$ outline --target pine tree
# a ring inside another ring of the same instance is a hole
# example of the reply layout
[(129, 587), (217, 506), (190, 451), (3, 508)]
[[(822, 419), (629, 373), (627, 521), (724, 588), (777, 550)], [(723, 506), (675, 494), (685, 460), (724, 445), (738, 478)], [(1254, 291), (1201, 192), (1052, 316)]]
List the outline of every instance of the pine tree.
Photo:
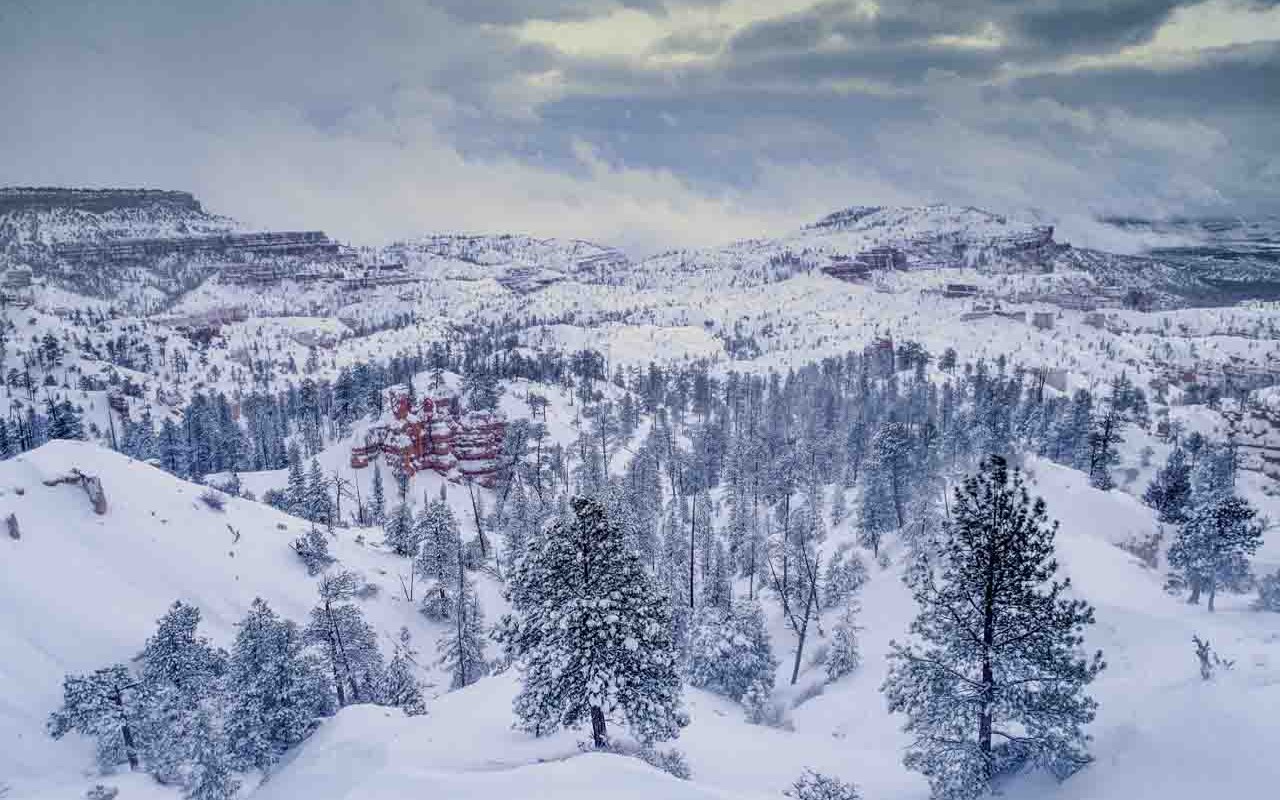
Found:
[(867, 568), (857, 553), (850, 550), (841, 550), (833, 554), (828, 564), (822, 586), (822, 608), (828, 610), (842, 607), (854, 598), (868, 579)]
[(190, 771), (186, 779), (184, 797), (188, 800), (232, 800), (237, 794), (240, 784), (233, 776), (227, 742), (209, 711), (201, 709), (198, 713), (192, 736), (193, 748)]
[(337, 560), (329, 552), (328, 538), (326, 534), (314, 527), (293, 541), (291, 546), (303, 562), (309, 575), (313, 576), (322, 572)]
[(685, 718), (680, 706), (680, 684), (672, 642), (669, 604), (624, 542), (621, 529), (609, 519), (602, 504), (580, 496), (571, 500), (572, 515), (533, 537), (525, 557), (509, 575), (508, 595), (514, 611), (503, 618), (497, 636), (522, 672), (523, 683), (514, 705), (522, 728), (538, 735), (590, 721), (595, 747), (608, 746), (607, 719), (620, 717), (642, 743), (674, 738)]
[(304, 641), (319, 647), (332, 675), (340, 706), (374, 700), (382, 677), (383, 664), (374, 629), (364, 618), (361, 611), (352, 601), (361, 582), (355, 572), (344, 570), (322, 576), (318, 584), (319, 602), (311, 611), (309, 623), (303, 632)]
[(140, 711), (137, 701), (138, 682), (124, 665), (116, 664), (84, 676), (68, 675), (64, 678), (62, 706), (49, 717), (47, 728), (53, 739), (60, 739), (71, 731), (96, 738), (98, 766), (105, 771), (125, 761), (133, 771), (139, 769), (139, 751), (136, 736)]
[(455, 592), (463, 565), (459, 559), (461, 535), (460, 529), (451, 509), (442, 498), (425, 505), (416, 526), (416, 533), (421, 545), (415, 568), (427, 584), (420, 610), (431, 619), (448, 619), (453, 612), (455, 601)]
[(1256, 511), (1243, 498), (1210, 494), (1191, 511), (1179, 530), (1178, 536), (1169, 550), (1168, 559), (1170, 566), (1178, 570), (1184, 582), (1191, 587), (1190, 603), (1198, 603), (1201, 592), (1206, 588), (1209, 594), (1208, 609), (1214, 612), (1216, 595), (1219, 588), (1240, 588), (1249, 574), (1248, 557), (1254, 553), (1262, 543), (1262, 526), (1255, 521)]
[(320, 719), (334, 712), (333, 689), (322, 662), (314, 655), (306, 652), (303, 636), (294, 622), (280, 619), (261, 598), (255, 600), (245, 618), (240, 622), (228, 664), (229, 703), (226, 712), (226, 734), (231, 746), (232, 766), (238, 769), (269, 768), (286, 749), (302, 741), (314, 730)]
[(422, 692), (422, 688), (414, 673), (416, 652), (412, 646), (412, 638), (408, 628), (402, 626), (394, 650), (393, 656), (387, 667), (380, 689), (378, 701), (380, 705), (399, 707), (409, 716), (426, 714), (425, 701)]
[(312, 458), (305, 486), (305, 496), (302, 516), (310, 521), (330, 528), (334, 525), (333, 512), (333, 503), (330, 493), (330, 486), (327, 478), (323, 473), (317, 459)]
[(489, 666), (483, 655), (486, 635), (482, 610), (470, 582), (464, 578), (459, 588), (452, 621), (446, 633), (439, 641), (438, 648), (441, 653), (441, 664), (451, 675), (450, 689), (463, 689), (488, 674)]
[(992, 457), (956, 491), (951, 520), (944, 529), (938, 564), (925, 564), (908, 575), (920, 612), (910, 627), (915, 639), (905, 644), (891, 643), (890, 673), (883, 688), (891, 711), (907, 714), (906, 731), (914, 736), (903, 763), (927, 776), (936, 799), (968, 800), (984, 793), (998, 776), (1029, 760), (1064, 778), (1090, 761), (1082, 726), (1093, 719), (1097, 704), (1083, 692), (1103, 666), (1100, 652), (1088, 659), (1080, 653), (1083, 627), (1093, 623), (1093, 610), (1085, 601), (1062, 598), (1071, 581), (1056, 582), (1053, 543), (1056, 526), (1047, 524), (1043, 500), (1030, 501), (1018, 472), (1011, 473), (1002, 458)]
[(186, 477), (189, 473), (189, 454), (185, 439), (171, 418), (166, 417), (162, 423), (158, 449), (158, 455), (162, 468), (171, 473), (180, 477)]
[(386, 521), (385, 528), (385, 545), (391, 548), (392, 552), (403, 557), (413, 558), (417, 556), (420, 542), (419, 536), (416, 531), (411, 509), (407, 503), (399, 503)]
[(295, 441), (290, 447), (288, 453), (288, 481), (286, 493), (290, 513), (303, 518), (307, 518), (307, 501), (308, 497), (306, 476), (303, 466), (301, 452)]
[(773, 654), (762, 611), (758, 604), (751, 602), (738, 602), (729, 607), (703, 606), (695, 612), (689, 639), (687, 677), (690, 684), (725, 696), (741, 702), (752, 685), (758, 683), (768, 692), (772, 692), (778, 662)]
[(1096, 489), (1107, 490), (1114, 487), (1114, 482), (1109, 469), (1120, 461), (1116, 446), (1124, 441), (1120, 434), (1122, 422), (1119, 412), (1112, 408), (1096, 419), (1088, 437), (1089, 456), (1088, 467), (1090, 483)]
[(857, 616), (860, 612), (860, 605), (856, 599), (849, 599), (833, 631), (832, 638), (824, 664), (829, 681), (834, 681), (856, 670), (861, 665), (861, 656), (858, 646), (857, 633), (860, 629), (857, 623)]
[(1181, 448), (1174, 448), (1168, 458), (1164, 467), (1159, 470), (1143, 496), (1144, 502), (1158, 512), (1159, 522), (1179, 524), (1185, 521), (1192, 494), (1191, 469), (1186, 459), (1186, 452)]
[(219, 690), (216, 683), (226, 669), (227, 654), (213, 647), (206, 638), (196, 635), (201, 613), (197, 609), (178, 600), (158, 622), (156, 633), (147, 640), (143, 650), (135, 660), (139, 665), (139, 705), (142, 710), (138, 737), (149, 771), (164, 784), (178, 780), (182, 766), (188, 761), (196, 746), (198, 715), (215, 700)]

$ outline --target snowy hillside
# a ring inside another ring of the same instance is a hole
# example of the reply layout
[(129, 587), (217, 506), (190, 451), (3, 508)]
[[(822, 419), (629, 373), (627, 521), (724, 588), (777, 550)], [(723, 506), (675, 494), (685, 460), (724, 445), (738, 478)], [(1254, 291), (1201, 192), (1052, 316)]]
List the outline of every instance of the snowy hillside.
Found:
[[(91, 760), (86, 746), (50, 741), (42, 735), (43, 719), (56, 702), (60, 674), (132, 657), (160, 614), (175, 598), (200, 605), (209, 637), (225, 643), (253, 596), (266, 597), (281, 614), (301, 619), (313, 602), (314, 586), (287, 545), (304, 523), (250, 502), (231, 500), (218, 512), (199, 501), (202, 489), (91, 446), (57, 442), (0, 466), (0, 513), (18, 515), (23, 537), (3, 542), (5, 687), (0, 771), (12, 780), (17, 797), (65, 797), (100, 779), (78, 776)], [(741, 709), (710, 694), (689, 690), (692, 724), (678, 739), (695, 776), (690, 784), (675, 780), (631, 759), (580, 754), (572, 734), (537, 740), (509, 729), (513, 675), (494, 676), (432, 702), (424, 718), (369, 706), (351, 707), (326, 723), (253, 797), (390, 798), (429, 790), (462, 799), (504, 796), (586, 798), (606, 789), (616, 797), (775, 798), (806, 765), (856, 779), (868, 797), (922, 798), (926, 791), (897, 761), (903, 738), (878, 698), (887, 641), (901, 636), (913, 609), (893, 569), (874, 573), (863, 595), (865, 668), (807, 700), (791, 713), (794, 731), (782, 731), (745, 724)], [(1248, 797), (1280, 778), (1272, 753), (1280, 743), (1280, 732), (1269, 720), (1280, 699), (1280, 644), (1273, 621), (1234, 603), (1212, 617), (1161, 592), (1159, 576), (1113, 545), (1115, 540), (1154, 529), (1151, 513), (1123, 494), (1090, 489), (1079, 473), (1037, 461), (1033, 486), (1062, 524), (1057, 553), (1080, 594), (1096, 604), (1099, 622), (1087, 645), (1103, 648), (1109, 665), (1095, 687), (1102, 711), (1093, 729), (1099, 763), (1061, 786), (1032, 779), (1007, 788), (1013, 798), (1195, 798), (1210, 790)], [(343, 564), (361, 569), (385, 591), (362, 605), (378, 630), (388, 636), (404, 623), (425, 635), (431, 629), (384, 584), (394, 558), (341, 534), (333, 547)], [(1193, 633), (1208, 638), (1237, 665), (1216, 682), (1197, 678), (1189, 642)], [(77, 487), (42, 485), (74, 467), (104, 476), (109, 511), (98, 517)], [(145, 785), (124, 781), (121, 798), (151, 796)], [(778, 622), (772, 633), (782, 649), (789, 635)]]

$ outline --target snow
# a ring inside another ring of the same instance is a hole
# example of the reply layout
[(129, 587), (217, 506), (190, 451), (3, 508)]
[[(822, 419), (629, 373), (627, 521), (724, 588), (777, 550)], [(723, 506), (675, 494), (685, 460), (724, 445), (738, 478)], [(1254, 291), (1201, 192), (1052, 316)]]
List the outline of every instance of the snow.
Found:
[[(698, 252), (676, 252), (630, 266), (606, 246), (514, 236), (433, 235), (397, 246), (417, 283), (345, 293), (333, 286), (288, 283), (267, 292), (208, 280), (176, 301), (168, 318), (232, 307), (248, 318), (224, 326), (205, 351), (156, 318), (118, 317), (85, 330), (70, 327), (65, 312), (112, 307), (38, 281), (34, 307), (15, 314), (4, 369), (19, 367), (45, 332), (113, 339), (128, 333), (191, 363), (186, 375), (158, 362), (149, 372), (73, 355), (53, 373), (58, 384), (114, 373), (146, 387), (134, 414), (162, 387), (184, 400), (201, 390), (245, 391), (247, 354), (274, 364), (273, 392), (309, 378), (328, 379), (359, 360), (384, 359), (456, 337), (457, 326), (524, 319), (517, 345), (526, 356), (548, 348), (598, 348), (614, 366), (708, 360), (714, 372), (786, 370), (887, 337), (918, 340), (936, 356), (954, 346), (962, 361), (1005, 356), (1015, 365), (1064, 369), (1067, 389), (1096, 388), (1123, 372), (1144, 388), (1169, 374), (1224, 366), (1264, 371), (1280, 366), (1277, 304), (1148, 312), (1106, 309), (1100, 317), (1058, 308), (1051, 331), (999, 317), (965, 321), (975, 301), (943, 297), (946, 283), (973, 283), (1009, 311), (1044, 310), (1044, 304), (1014, 298), (1046, 292), (1094, 291), (1100, 282), (1085, 270), (1017, 273), (967, 264), (881, 275), (865, 284), (844, 283), (812, 269), (824, 259), (885, 244), (963, 240), (983, 249), (1034, 231), (1034, 222), (938, 206), (912, 209), (863, 209), (848, 224), (812, 226), (776, 240), (754, 240)], [(672, 745), (686, 753), (694, 779), (679, 781), (631, 757), (581, 752), (585, 731), (535, 739), (512, 729), (513, 671), (452, 693), (434, 658), (441, 630), (400, 595), (407, 563), (380, 548), (380, 529), (339, 529), (330, 547), (339, 560), (382, 588), (361, 606), (386, 646), (402, 625), (411, 629), (430, 697), (425, 718), (364, 705), (345, 709), (287, 758), (261, 787), (249, 780), (242, 797), (324, 800), (395, 798), (778, 798), (806, 766), (858, 783), (868, 799), (924, 800), (928, 786), (900, 764), (907, 738), (880, 695), (890, 640), (904, 637), (916, 608), (901, 578), (903, 552), (888, 541), (889, 569), (873, 566), (861, 594), (860, 669), (829, 685), (818, 657), (834, 627), (836, 611), (815, 624), (796, 686), (789, 685), (795, 639), (771, 600), (764, 608), (779, 667), (776, 696), (791, 729), (749, 725), (740, 706), (701, 690), (685, 690), (691, 724)], [(120, 800), (175, 799), (176, 793), (140, 775), (93, 776), (89, 742), (49, 740), (43, 722), (59, 701), (61, 676), (133, 658), (165, 609), (177, 598), (201, 607), (204, 633), (225, 647), (253, 597), (262, 595), (283, 616), (302, 620), (315, 600), (315, 584), (288, 545), (308, 524), (251, 501), (232, 499), (218, 512), (198, 500), (203, 489), (93, 444), (57, 441), (0, 464), (0, 515), (17, 514), (23, 538), (0, 538), (0, 775), (16, 798), (74, 798), (97, 781), (121, 787)], [(1144, 431), (1126, 430), (1122, 456), (1134, 479), (1107, 493), (1090, 488), (1084, 475), (1037, 458), (1025, 460), (1030, 486), (1060, 523), (1056, 555), (1075, 592), (1098, 610), (1086, 646), (1102, 649), (1109, 665), (1090, 689), (1101, 705), (1091, 730), (1096, 763), (1061, 785), (1038, 775), (1020, 776), (1002, 789), (1009, 800), (1193, 800), (1265, 796), (1280, 776), (1280, 617), (1247, 610), (1248, 596), (1222, 596), (1216, 615), (1164, 592), (1163, 578), (1116, 545), (1160, 529), (1151, 512), (1136, 499), (1170, 448)], [(544, 395), (549, 441), (569, 445), (582, 423), (578, 401), (564, 388), (514, 381), (506, 383), (499, 409), (511, 420), (529, 416), (528, 394)], [(1178, 387), (1169, 388), (1169, 418), (1219, 439), (1241, 427), (1221, 409), (1180, 405)], [(410, 483), (410, 499), (445, 495), (467, 537), (475, 533), (468, 493), (433, 473), (420, 473)], [(316, 456), (325, 473), (355, 480), (367, 499), (374, 470), (349, 467), (350, 446), (364, 435), (360, 425), (350, 438), (332, 442)], [(103, 477), (110, 510), (96, 516), (79, 488), (41, 483), (74, 468)], [(1191, 636), (1205, 637), (1236, 666), (1205, 683), (1196, 671)], [(1274, 480), (1245, 471), (1239, 488), (1270, 520), (1280, 519)], [(105, 391), (66, 390), (101, 432), (109, 429)], [(478, 574), (477, 590), (489, 622), (507, 609), (497, 580)], [(240, 475), (254, 495), (286, 486), (285, 470)], [(1280, 568), (1280, 535), (1272, 528), (1254, 564), (1258, 573)], [(771, 260), (790, 252), (809, 264), (780, 280), (766, 279)], [(512, 270), (528, 267), (544, 286), (526, 295), (502, 284)], [(732, 360), (725, 343), (733, 336), (753, 336), (760, 356)], [(824, 553), (853, 540), (855, 520), (832, 529)], [(1260, 406), (1280, 411), (1280, 388), (1255, 392)], [(314, 373), (289, 371), (290, 358), (300, 368), (314, 345), (321, 361)], [(0, 403), (3, 412), (30, 400), (12, 387)], [(367, 328), (410, 313), (414, 321), (382, 331)], [(615, 447), (611, 469), (620, 471), (629, 451)], [(1279, 441), (1276, 429), (1257, 421), (1261, 438)], [(416, 395), (427, 395), (427, 375), (418, 375)], [(1144, 446), (1153, 450), (1150, 466), (1138, 465)], [(164, 230), (124, 226), (130, 235)], [(383, 469), (390, 505), (396, 488)]]
[[(52, 742), (42, 735), (43, 719), (58, 701), (60, 676), (133, 656), (166, 606), (178, 597), (201, 606), (206, 634), (224, 644), (254, 595), (263, 595), (282, 615), (301, 619), (313, 602), (314, 584), (287, 545), (305, 523), (254, 503), (231, 499), (220, 513), (198, 501), (199, 488), (87, 443), (56, 442), (0, 465), (0, 514), (17, 513), (23, 538), (1, 541), (0, 578), (0, 647), (6, 655), (0, 693), (0, 773), (13, 783), (17, 797), (55, 797), (102, 779), (84, 774), (91, 759), (87, 742)], [(803, 768), (812, 767), (859, 783), (868, 797), (920, 800), (928, 793), (922, 780), (899, 765), (904, 738), (879, 695), (889, 639), (903, 636), (914, 609), (897, 569), (874, 569), (862, 596), (862, 668), (809, 698), (822, 667), (807, 660), (797, 690), (788, 688), (791, 636), (775, 621), (770, 630), (780, 662), (779, 699), (802, 702), (789, 713), (793, 731), (748, 725), (739, 706), (700, 690), (685, 690), (692, 723), (673, 744), (686, 753), (695, 779), (679, 782), (629, 757), (579, 754), (579, 733), (536, 739), (512, 730), (510, 704), (517, 678), (511, 671), (431, 700), (426, 717), (409, 718), (388, 709), (352, 706), (325, 724), (254, 793), (255, 797), (373, 798), (428, 793), (452, 797), (588, 797), (606, 788), (616, 797), (778, 797)], [(1274, 618), (1245, 610), (1246, 597), (1226, 598), (1216, 616), (1162, 592), (1161, 579), (1113, 543), (1155, 527), (1151, 512), (1122, 491), (1094, 491), (1082, 474), (1038, 459), (1028, 461), (1032, 492), (1046, 496), (1051, 517), (1061, 520), (1057, 555), (1076, 592), (1096, 605), (1098, 622), (1088, 634), (1088, 646), (1102, 648), (1109, 665), (1093, 686), (1101, 710), (1092, 730), (1098, 762), (1060, 786), (1032, 776), (1007, 786), (1006, 797), (1108, 800), (1150, 795), (1169, 800), (1197, 798), (1210, 788), (1227, 796), (1258, 796), (1259, 787), (1280, 779), (1280, 764), (1268, 757), (1280, 744), (1274, 713), (1280, 706), (1280, 632)], [(332, 552), (383, 586), (382, 594), (364, 607), (381, 636), (410, 625), (419, 648), (431, 652), (432, 627), (397, 595), (392, 574), (398, 560), (340, 530)], [(98, 518), (78, 488), (40, 483), (73, 467), (104, 476), (110, 511)], [(1190, 640), (1195, 632), (1237, 664), (1208, 684), (1197, 675)], [(488, 578), (481, 581), (482, 598), (492, 618), (500, 603)], [(852, 535), (847, 525), (831, 532), (830, 548)], [(152, 792), (109, 776), (137, 798)], [(228, 524), (243, 535), (234, 543)]]

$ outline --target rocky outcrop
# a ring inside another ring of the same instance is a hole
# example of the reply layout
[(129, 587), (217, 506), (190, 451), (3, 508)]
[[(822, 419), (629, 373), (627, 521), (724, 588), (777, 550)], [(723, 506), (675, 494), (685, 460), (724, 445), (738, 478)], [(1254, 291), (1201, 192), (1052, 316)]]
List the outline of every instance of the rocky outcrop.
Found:
[(353, 468), (365, 468), (380, 456), (392, 469), (400, 469), (411, 475), (423, 470), (430, 470), (450, 479), (470, 480), (488, 488), (494, 485), (507, 422), (501, 414), (486, 412), (461, 412), (458, 398), (449, 396), (425, 397), (415, 403), (404, 390), (392, 390), (389, 418), (379, 420), (357, 436), (362, 443), (353, 448), (350, 463)]
[(160, 205), (194, 213), (203, 213), (202, 207), (192, 194), (186, 192), (145, 189), (91, 189), (44, 187), (0, 187), (0, 214), (15, 211), (39, 211), (63, 208), (95, 213), (102, 213), (127, 209), (137, 209)]

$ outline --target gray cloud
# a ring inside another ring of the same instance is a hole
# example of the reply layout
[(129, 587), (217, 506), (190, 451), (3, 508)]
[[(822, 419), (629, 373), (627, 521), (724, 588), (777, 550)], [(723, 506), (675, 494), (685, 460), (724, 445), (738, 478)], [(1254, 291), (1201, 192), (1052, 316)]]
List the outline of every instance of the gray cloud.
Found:
[[(1232, 46), (1163, 64), (1116, 60), (1108, 67), (1065, 69), (1064, 56), (1109, 54), (1149, 40), (1174, 11), (1175, 0), (973, 0), (902, 0), (870, 16), (838, 0), (758, 21), (732, 32), (723, 25), (676, 29), (652, 45), (649, 53), (693, 57), (673, 64), (623, 54), (576, 56), (519, 38), (514, 27), (527, 20), (582, 21), (626, 6), (675, 20), (680, 9), (662, 0), (515, 0), (499, 3), (399, 0), (362, 4), (234, 0), (218, 3), (143, 0), (115, 8), (71, 0), (18, 1), (0, 7), (0, 91), (6, 99), (6, 123), (0, 127), (0, 183), (144, 183), (194, 189), (223, 210), (263, 224), (322, 224), (341, 234), (373, 240), (431, 229), (514, 229), (625, 240), (640, 249), (715, 241), (789, 226), (851, 202), (952, 201), (999, 207), (1048, 206), (1064, 214), (1280, 210), (1280, 159), (1273, 133), (1280, 117), (1280, 42)], [(994, 29), (1002, 38), (974, 46)]]

